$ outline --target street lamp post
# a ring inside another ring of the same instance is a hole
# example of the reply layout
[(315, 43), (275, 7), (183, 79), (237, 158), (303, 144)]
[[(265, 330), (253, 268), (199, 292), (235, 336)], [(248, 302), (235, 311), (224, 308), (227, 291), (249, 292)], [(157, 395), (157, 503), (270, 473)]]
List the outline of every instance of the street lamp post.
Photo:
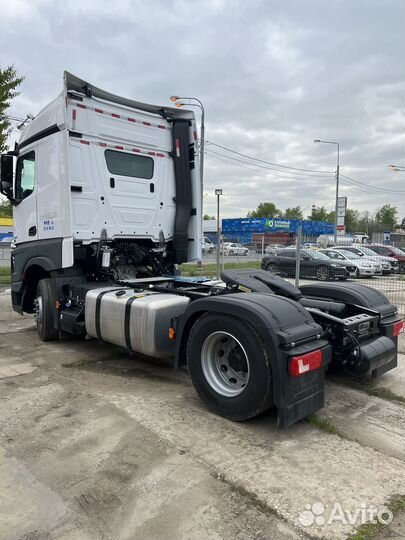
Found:
[(333, 144), (337, 146), (337, 158), (336, 181), (336, 186), (335, 209), (335, 232), (334, 239), (335, 245), (337, 242), (337, 238), (338, 216), (338, 209), (339, 187), (339, 179), (340, 157), (340, 148), (338, 142), (328, 141), (318, 139), (314, 139), (314, 143)]
[(220, 258), (221, 242), (221, 238), (220, 215), (220, 197), (223, 193), (223, 189), (215, 189), (215, 194), (217, 197), (217, 250), (216, 254), (217, 274), (217, 279), (221, 278), (220, 277)]
[(201, 243), (202, 245), (203, 231), (203, 205), (204, 167), (205, 134), (205, 111), (204, 107), (202, 103), (198, 98), (192, 97), (171, 96), (169, 101), (175, 102), (175, 107), (182, 107), (187, 104), (179, 102), (179, 100), (192, 100), (197, 103), (189, 103), (186, 105), (200, 108), (201, 112), (200, 137), (199, 146), (200, 186), (200, 190), (201, 222)]

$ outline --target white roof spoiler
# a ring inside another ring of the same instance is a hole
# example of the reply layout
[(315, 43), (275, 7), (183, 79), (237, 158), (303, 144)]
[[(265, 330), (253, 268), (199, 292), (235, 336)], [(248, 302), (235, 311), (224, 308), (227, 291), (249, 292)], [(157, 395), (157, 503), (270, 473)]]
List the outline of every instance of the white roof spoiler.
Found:
[(193, 111), (163, 106), (147, 104), (112, 94), (97, 87), (85, 81), (66, 71), (65, 70), (64, 76), (66, 92), (74, 92), (85, 95), (88, 97), (95, 97), (110, 102), (115, 103), (139, 110), (155, 114), (168, 119), (185, 119), (194, 120), (195, 116)]

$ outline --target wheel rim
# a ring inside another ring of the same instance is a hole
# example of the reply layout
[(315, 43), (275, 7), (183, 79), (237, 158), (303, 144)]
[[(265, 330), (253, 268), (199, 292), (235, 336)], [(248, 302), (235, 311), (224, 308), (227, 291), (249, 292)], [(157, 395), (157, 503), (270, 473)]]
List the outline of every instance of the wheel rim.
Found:
[(34, 318), (35, 318), (38, 329), (41, 329), (43, 324), (43, 303), (42, 296), (38, 296), (35, 300), (34, 313)]
[(235, 254), (234, 253), (231, 249), (231, 251), (229, 251), (229, 255), (231, 256)]
[(276, 271), (276, 267), (274, 265), (270, 264), (267, 266), (267, 270), (270, 272), (274, 272)]
[(328, 278), (328, 269), (324, 267), (322, 267), (317, 270), (317, 276), (319, 280), (327, 280)]
[(232, 335), (223, 331), (218, 331), (209, 335), (204, 342), (201, 352), (201, 365), (206, 380), (211, 387), (220, 395), (227, 397), (235, 397), (241, 394), (244, 390), (249, 380), (250, 370), (248, 357), (245, 350), (239, 341)]

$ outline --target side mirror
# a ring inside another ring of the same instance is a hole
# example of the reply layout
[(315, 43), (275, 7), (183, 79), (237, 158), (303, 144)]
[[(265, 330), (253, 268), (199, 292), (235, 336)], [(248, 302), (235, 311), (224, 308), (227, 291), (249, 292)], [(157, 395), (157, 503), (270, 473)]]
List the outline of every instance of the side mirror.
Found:
[(0, 162), (0, 192), (4, 195), (10, 200), (13, 200), (13, 156), (8, 154), (2, 154)]

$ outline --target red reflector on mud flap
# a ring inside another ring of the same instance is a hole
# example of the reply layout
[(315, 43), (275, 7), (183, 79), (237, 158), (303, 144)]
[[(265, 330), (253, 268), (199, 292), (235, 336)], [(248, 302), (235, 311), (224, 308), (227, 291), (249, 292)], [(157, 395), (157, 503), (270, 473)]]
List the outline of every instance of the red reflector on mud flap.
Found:
[(309, 372), (319, 368), (322, 366), (322, 350), (316, 350), (309, 353), (303, 355), (297, 356), (290, 358), (288, 366), (288, 370), (290, 375), (296, 377), (303, 375)]
[(404, 322), (405, 321), (401, 320), (395, 323), (394, 322), (393, 331), (393, 337), (395, 337), (403, 333), (404, 331)]

